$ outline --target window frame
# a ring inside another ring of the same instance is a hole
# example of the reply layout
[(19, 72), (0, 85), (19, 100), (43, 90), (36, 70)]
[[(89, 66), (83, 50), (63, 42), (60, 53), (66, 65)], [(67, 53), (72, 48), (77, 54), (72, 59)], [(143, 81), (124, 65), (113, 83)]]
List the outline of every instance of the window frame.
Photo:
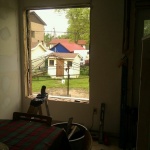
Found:
[[(32, 30), (29, 30), (32, 28), (30, 27), (28, 21), (29, 23), (28, 17), (29, 19), (29, 15), (27, 15), (29, 11), (29, 10), (33, 10), (33, 8), (31, 9), (27, 8), (29, 9), (24, 10), (23, 16), (25, 17), (22, 19), (23, 23), (24, 28), (25, 26), (24, 34), (24, 38), (28, 39), (24, 42), (23, 46), (24, 44), (24, 51), (26, 51), (25, 54), (26, 52), (26, 56), (24, 58), (25, 62), (24, 60), (23, 63), (27, 63), (27, 65), (25, 65), (27, 69), (27, 77), (24, 77), (24, 78), (26, 82), (24, 83), (24, 87), (25, 93), (23, 93), (27, 96), (31, 96), (32, 94), (32, 70), (31, 63), (28, 62), (31, 61), (31, 52), (29, 52), (31, 48), (31, 44), (29, 44), (31, 40), (32, 36), (31, 38), (31, 31), (30, 33), (28, 32)], [(62, 8), (82, 8), (87, 7), (91, 8), (89, 4), (85, 4), (85, 6), (83, 5), (82, 7), (79, 3), (78, 5), (74, 7), (70, 7), (69, 5), (64, 7), (61, 7)], [(58, 7), (54, 7), (54, 8), (49, 7), (49, 10), (50, 9), (60, 9), (60, 7), (59, 8)], [(43, 9), (45, 9), (41, 7), (40, 9), (38, 6), (38, 9), (36, 8), (37, 10), (41, 9), (41, 10)], [(71, 68), (73, 64), (73, 62), (70, 62), (72, 63)], [(48, 8), (44, 8), (46, 9), (48, 9)]]
[(73, 62), (71, 61), (67, 61), (67, 66), (72, 67), (73, 66)]
[[(56, 62), (54, 60), (50, 59), (49, 62), (49, 66), (54, 66), (54, 62)], [(53, 63), (51, 63), (52, 61)]]
[(35, 38), (35, 31), (31, 31), (31, 37), (34, 38)]

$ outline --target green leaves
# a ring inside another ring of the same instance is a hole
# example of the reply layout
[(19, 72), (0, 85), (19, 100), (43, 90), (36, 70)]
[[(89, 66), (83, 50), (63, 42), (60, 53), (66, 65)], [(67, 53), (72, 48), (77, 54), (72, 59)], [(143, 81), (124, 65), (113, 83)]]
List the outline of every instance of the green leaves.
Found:
[(78, 40), (86, 40), (88, 44), (89, 40), (90, 30), (90, 8), (71, 8), (73, 9), (68, 9), (66, 12), (66, 17), (68, 20), (68, 22), (69, 26), (67, 30), (70, 38), (71, 39), (75, 42), (77, 43)]
[(52, 40), (53, 36), (51, 34), (47, 33), (44, 35), (44, 40), (46, 43)]
[(67, 33), (64, 35), (59, 36), (59, 38), (63, 37), (63, 38), (65, 37), (70, 39), (76, 43), (77, 43), (78, 40), (86, 40), (87, 44), (89, 44), (90, 32), (90, 8), (71, 8), (67, 9), (57, 9), (55, 10), (56, 12), (61, 13), (62, 11), (66, 13), (66, 17), (68, 20), (68, 24)]

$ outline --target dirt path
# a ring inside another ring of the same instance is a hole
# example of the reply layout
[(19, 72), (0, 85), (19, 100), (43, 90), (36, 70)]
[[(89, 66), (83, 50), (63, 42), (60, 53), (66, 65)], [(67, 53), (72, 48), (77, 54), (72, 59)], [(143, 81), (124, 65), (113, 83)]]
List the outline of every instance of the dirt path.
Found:
[[(89, 98), (89, 92), (87, 90), (81, 89), (70, 89), (69, 92), (69, 98), (67, 95), (67, 89), (63, 88), (49, 88), (51, 89), (46, 89), (46, 94), (47, 92), (50, 97), (51, 97), (50, 100), (59, 101), (75, 102), (80, 102), (85, 103), (89, 102), (87, 101)], [(39, 92), (34, 92), (33, 95), (41, 94)], [(52, 97), (53, 96), (55, 97)]]
[[(87, 90), (81, 89), (70, 89), (69, 91), (69, 95), (71, 95), (71, 97), (87, 98), (89, 98), (89, 92)], [(67, 94), (67, 89), (65, 88), (50, 88), (52, 89), (47, 89), (46, 91), (49, 95), (58, 96), (66, 96)]]

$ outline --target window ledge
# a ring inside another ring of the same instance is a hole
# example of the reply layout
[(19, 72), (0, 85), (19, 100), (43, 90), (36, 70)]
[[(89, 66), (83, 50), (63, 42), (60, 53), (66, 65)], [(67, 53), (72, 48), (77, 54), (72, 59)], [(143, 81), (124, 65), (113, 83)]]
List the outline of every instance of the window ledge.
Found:
[[(89, 104), (87, 103), (89, 103), (89, 99), (85, 98), (70, 97), (68, 96), (56, 96), (48, 95), (48, 99), (49, 101), (53, 101), (68, 102), (83, 103)], [(37, 95), (34, 94), (27, 97), (30, 101), (31, 100), (37, 96)]]

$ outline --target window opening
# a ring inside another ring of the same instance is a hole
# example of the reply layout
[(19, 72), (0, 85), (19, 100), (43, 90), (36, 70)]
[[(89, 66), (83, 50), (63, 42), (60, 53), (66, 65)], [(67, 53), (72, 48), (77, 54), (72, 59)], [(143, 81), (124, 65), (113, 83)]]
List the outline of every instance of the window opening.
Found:
[(42, 86), (45, 85), (50, 98), (55, 100), (57, 97), (57, 100), (77, 101), (88, 102), (89, 100), (89, 54), (90, 32), (90, 10), (89, 6), (84, 8), (78, 8), (56, 9), (50, 9), (30, 10), (29, 12), (31, 43), (31, 71), (31, 87), (32, 94), (37, 94)]
[(49, 60), (49, 66), (54, 66), (54, 60)]
[(67, 61), (67, 65), (70, 67), (72, 67), (72, 61)]
[(35, 38), (35, 31), (31, 31), (31, 37), (34, 38)]

